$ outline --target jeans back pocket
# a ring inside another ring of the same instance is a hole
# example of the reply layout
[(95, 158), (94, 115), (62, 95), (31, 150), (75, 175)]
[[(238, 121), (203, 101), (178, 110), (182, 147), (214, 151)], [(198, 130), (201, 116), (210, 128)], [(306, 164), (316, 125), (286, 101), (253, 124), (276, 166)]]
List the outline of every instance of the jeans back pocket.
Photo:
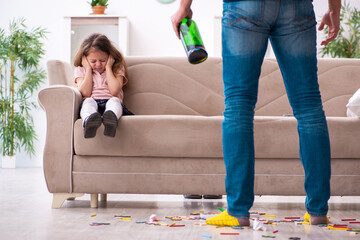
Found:
[(251, 0), (246, 1), (228, 2), (224, 3), (223, 18), (223, 25), (230, 25), (238, 28), (247, 30), (255, 26), (259, 26), (262, 23), (264, 14), (264, 0), (259, 0), (255, 1)]
[(316, 25), (316, 19), (313, 7), (312, 0), (295, 0), (294, 9), (295, 13), (294, 20), (294, 24), (298, 27), (304, 30), (308, 29)]

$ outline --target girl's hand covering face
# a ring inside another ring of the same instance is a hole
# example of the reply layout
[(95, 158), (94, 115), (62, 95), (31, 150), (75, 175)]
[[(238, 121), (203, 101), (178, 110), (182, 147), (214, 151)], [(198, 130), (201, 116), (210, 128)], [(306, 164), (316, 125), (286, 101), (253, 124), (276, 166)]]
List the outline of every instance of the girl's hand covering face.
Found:
[(88, 61), (86, 57), (84, 55), (82, 58), (82, 66), (87, 70), (91, 69), (91, 66)]
[(107, 61), (106, 67), (111, 68), (112, 68), (113, 64), (114, 64), (115, 60), (110, 54)]

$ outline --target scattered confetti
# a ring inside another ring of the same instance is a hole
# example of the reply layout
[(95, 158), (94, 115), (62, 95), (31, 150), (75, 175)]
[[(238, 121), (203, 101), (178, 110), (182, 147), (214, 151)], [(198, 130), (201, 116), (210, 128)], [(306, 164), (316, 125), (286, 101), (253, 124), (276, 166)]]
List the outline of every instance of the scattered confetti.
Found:
[[(173, 227), (186, 227), (186, 224), (178, 224), (175, 222), (169, 223), (169, 220), (173, 221), (192, 220), (198, 220), (194, 221), (193, 225), (200, 226), (208, 226), (207, 224), (201, 221), (213, 216), (215, 214), (219, 214), (214, 212), (209, 212), (199, 211), (197, 212), (193, 212), (186, 216), (165, 216), (167, 222), (163, 222), (164, 219), (160, 221), (158, 217), (154, 214), (151, 215), (148, 221), (135, 221), (139, 224), (142, 223), (156, 226)], [(270, 220), (262, 219), (261, 216), (265, 218), (276, 218), (276, 215), (268, 215), (264, 213), (253, 212), (250, 214), (257, 214), (260, 216), (252, 218), (254, 230), (266, 231), (266, 228), (264, 224), (269, 224), (276, 225), (282, 222), (292, 222), (298, 225), (310, 225), (310, 223), (305, 221), (300, 217), (288, 216), (281, 220), (271, 219)], [(345, 218), (340, 220), (345, 224), (319, 224), (318, 226), (325, 230), (344, 230), (348, 231), (350, 235), (356, 235), (360, 233), (360, 229), (352, 229), (350, 224), (360, 224), (359, 220), (352, 218)], [(130, 215), (117, 214), (113, 216), (118, 219), (131, 221), (132, 219)], [(88, 225), (93, 226), (97, 226), (110, 225), (110, 222), (93, 222)], [(272, 235), (262, 235), (263, 238), (276, 238), (275, 234), (279, 232), (279, 230), (272, 231)], [(240, 233), (236, 232), (223, 232), (219, 235), (240, 235)], [(232, 229), (249, 229), (249, 227), (234, 226)], [(213, 237), (210, 235), (202, 234), (202, 237), (209, 239)], [(300, 237), (290, 237), (289, 240), (300, 240)], [(224, 231), (230, 228), (225, 228), (225, 226), (216, 226), (216, 228), (220, 228), (224, 227)], [(98, 214), (93, 214), (89, 217), (96, 217)], [(225, 210), (219, 207), (218, 208), (221, 212)]]
[(253, 222), (253, 229), (256, 231), (266, 231), (266, 227), (265, 227), (263, 222), (259, 221), (259, 219), (255, 219)]
[(185, 227), (185, 225), (170, 225), (172, 226), (168, 226), (171, 227)]
[(155, 222), (159, 221), (157, 216), (154, 214), (152, 214), (149, 218), (150, 222)]
[(110, 225), (110, 223), (100, 222), (95, 222), (88, 224), (91, 226), (97, 226), (106, 225)]
[(203, 234), (202, 237), (205, 237), (211, 239), (209, 238), (213, 238), (209, 235), (207, 235)]
[(321, 227), (327, 227), (329, 225), (325, 224), (319, 224), (316, 226)]
[(127, 215), (116, 215), (118, 214), (114, 215), (114, 217), (127, 218), (131, 218), (131, 216)]
[(200, 213), (196, 212), (198, 213), (190, 213), (190, 215), (200, 215)]
[(243, 227), (235, 226), (231, 228), (235, 229), (243, 229)]
[(329, 229), (336, 230), (349, 230), (352, 228), (344, 227), (340, 227), (328, 226)]

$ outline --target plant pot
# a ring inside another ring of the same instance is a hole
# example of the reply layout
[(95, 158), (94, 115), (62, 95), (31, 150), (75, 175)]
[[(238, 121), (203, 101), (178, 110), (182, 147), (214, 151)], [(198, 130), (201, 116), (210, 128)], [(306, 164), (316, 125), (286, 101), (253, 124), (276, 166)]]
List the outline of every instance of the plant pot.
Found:
[(15, 168), (16, 166), (16, 155), (12, 155), (14, 156), (2, 156), (2, 168)]
[(106, 6), (96, 6), (92, 7), (93, 11), (92, 15), (99, 15), (103, 14), (101, 15), (105, 14), (105, 12)]

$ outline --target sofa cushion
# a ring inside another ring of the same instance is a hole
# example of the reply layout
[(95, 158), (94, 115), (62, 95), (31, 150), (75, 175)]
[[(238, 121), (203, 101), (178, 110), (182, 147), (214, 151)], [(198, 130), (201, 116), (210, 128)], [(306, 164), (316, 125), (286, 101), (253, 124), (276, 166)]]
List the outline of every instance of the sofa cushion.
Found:
[(83, 129), (81, 120), (76, 121), (75, 126), (74, 138), (75, 142), (74, 146), (76, 155), (126, 156), (145, 156), (150, 157), (154, 156), (161, 157), (211, 157), (222, 156), (221, 133), (221, 126), (222, 116), (211, 117), (179, 115), (137, 115), (133, 116), (122, 116), (119, 122), (115, 138), (107, 137), (103, 134), (104, 129), (102, 125), (97, 131), (96, 138), (86, 139), (83, 136)]
[[(97, 137), (90, 139), (83, 138), (83, 129), (81, 119), (77, 120), (75, 124), (74, 139), (75, 155), (110, 156), (185, 157), (214, 158), (220, 158), (223, 156), (222, 147), (221, 124), (223, 116), (203, 117), (205, 116), (171, 115), (136, 115), (134, 116), (124, 116), (120, 119), (115, 138), (107, 137), (103, 135), (103, 125), (97, 131)], [(255, 154), (257, 158), (299, 158), (297, 124), (295, 117), (265, 117), (255, 116), (255, 123), (254, 131), (255, 139)], [(358, 138), (360, 135), (360, 120), (356, 118), (338, 117), (328, 117), (328, 121), (332, 150), (332, 158), (360, 158), (360, 149), (358, 146)]]

